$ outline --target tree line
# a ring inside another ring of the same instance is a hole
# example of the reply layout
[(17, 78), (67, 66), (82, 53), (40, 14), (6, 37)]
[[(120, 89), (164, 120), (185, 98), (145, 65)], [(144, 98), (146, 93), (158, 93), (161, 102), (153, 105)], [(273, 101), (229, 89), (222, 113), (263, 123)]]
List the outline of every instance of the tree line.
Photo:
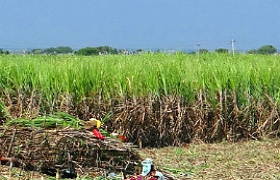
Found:
[(77, 50), (72, 49), (71, 47), (65, 46), (61, 46), (59, 47), (53, 47), (45, 49), (31, 49), (33, 50), (26, 52), (29, 54), (52, 54), (50, 55), (59, 54), (72, 54), (88, 56), (93, 55), (98, 55), (117, 54), (133, 54), (143, 52), (145, 51), (141, 49), (130, 51), (123, 49), (118, 49), (108, 46), (89, 47), (82, 48)]
[[(274, 54), (278, 53), (278, 52), (277, 48), (271, 45), (264, 45), (257, 49), (248, 50), (246, 53), (249, 54), (261, 54), (265, 55)], [(230, 51), (229, 49), (223, 48), (219, 48), (214, 51), (217, 53), (229, 53)], [(206, 49), (199, 49), (199, 52), (203, 54), (203, 53), (207, 53), (210, 51)]]
[[(109, 46), (89, 47), (82, 48), (78, 50), (75, 50), (70, 47), (66, 46), (60, 46), (58, 47), (52, 47), (44, 49), (33, 49), (29, 51), (25, 52), (28, 54), (48, 54), (52, 55), (59, 54), (72, 54), (88, 56), (92, 55), (96, 55), (117, 54), (137, 54), (145, 51), (141, 49), (139, 49), (132, 51), (128, 51), (123, 49), (119, 49), (113, 48)], [(275, 54), (278, 52), (276, 47), (275, 47), (271, 45), (266, 45), (256, 49), (249, 50), (245, 53), (250, 54), (265, 54), (263, 55)], [(229, 53), (230, 51), (229, 49), (223, 48), (219, 48), (214, 50), (214, 52), (219, 53)], [(211, 52), (207, 49), (199, 49), (198, 52), (202, 54), (208, 53)], [(7, 50), (0, 49), (0, 54), (9, 54), (11, 53)], [(194, 51), (188, 53), (192, 54), (197, 53)], [(160, 52), (160, 50), (158, 50), (154, 52)]]

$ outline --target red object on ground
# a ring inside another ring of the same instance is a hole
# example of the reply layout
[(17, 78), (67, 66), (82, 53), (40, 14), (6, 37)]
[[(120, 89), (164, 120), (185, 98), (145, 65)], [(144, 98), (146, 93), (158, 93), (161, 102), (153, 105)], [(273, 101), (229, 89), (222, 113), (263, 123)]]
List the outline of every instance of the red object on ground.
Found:
[(5, 163), (9, 162), (11, 159), (10, 158), (0, 157), (0, 162)]
[(92, 132), (93, 134), (97, 139), (104, 140), (105, 138), (100, 132), (98, 129), (94, 129)]
[(127, 142), (128, 141), (127, 137), (123, 136), (124, 135), (119, 135), (118, 138), (119, 139), (123, 142)]
[(143, 180), (143, 177), (141, 176), (135, 176), (133, 177), (132, 177), (129, 179), (127, 180)]

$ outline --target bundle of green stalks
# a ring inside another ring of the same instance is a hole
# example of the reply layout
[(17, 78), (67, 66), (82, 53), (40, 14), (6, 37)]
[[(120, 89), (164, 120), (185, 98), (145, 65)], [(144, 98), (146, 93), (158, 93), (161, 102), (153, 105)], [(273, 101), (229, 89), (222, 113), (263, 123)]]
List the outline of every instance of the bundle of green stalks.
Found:
[(65, 113), (60, 112), (50, 115), (42, 116), (32, 119), (27, 119), (21, 118), (8, 120), (5, 124), (7, 126), (18, 126), (23, 127), (42, 128), (62, 128), (66, 127), (78, 129), (81, 127), (81, 121), (73, 116), (70, 115)]
[(101, 118), (109, 113), (113, 114), (107, 125), (108, 129), (112, 131), (116, 129), (126, 134), (130, 139), (140, 144), (156, 146), (187, 143), (196, 139), (210, 142), (224, 140), (235, 141), (246, 138), (258, 138), (264, 135), (278, 136), (279, 126), (278, 105), (280, 98), (280, 56), (248, 55), (234, 55), (210, 53), (198, 56), (179, 53), (176, 54), (165, 54), (119, 55), (97, 56), (93, 57), (71, 56), (22, 56), (12, 55), (0, 57), (0, 97), (4, 102), (11, 115), (15, 117), (34, 117), (47, 113), (61, 111), (70, 113), (84, 119), (91, 117)]

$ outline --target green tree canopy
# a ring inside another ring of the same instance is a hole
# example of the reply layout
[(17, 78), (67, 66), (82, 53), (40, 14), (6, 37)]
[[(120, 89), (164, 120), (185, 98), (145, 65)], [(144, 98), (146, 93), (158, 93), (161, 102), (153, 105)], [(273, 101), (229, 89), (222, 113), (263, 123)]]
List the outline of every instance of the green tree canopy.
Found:
[(73, 49), (70, 47), (64, 46), (60, 46), (58, 47), (54, 47), (48, 48), (43, 51), (43, 53), (50, 54), (69, 54), (73, 52)]
[(42, 49), (40, 49), (36, 48), (38, 49), (33, 49), (29, 52), (32, 54), (43, 54), (44, 50)]
[(273, 54), (277, 53), (277, 50), (274, 46), (270, 45), (266, 45), (261, 47), (257, 50), (258, 55), (259, 54)]
[(215, 52), (220, 53), (228, 53), (230, 51), (227, 49), (223, 48), (219, 48), (215, 50)]
[(204, 54), (208, 53), (209, 51), (206, 49), (199, 49), (199, 53)]
[(258, 54), (258, 50), (254, 49), (250, 49), (252, 50), (248, 50), (247, 53), (250, 54)]
[(99, 55), (100, 53), (105, 54), (118, 54), (118, 50), (114, 48), (107, 46), (102, 46), (98, 47), (88, 47), (80, 49), (74, 53), (78, 55), (83, 55), (87, 56), (92, 55)]
[(98, 55), (98, 50), (96, 48), (92, 47), (88, 47), (80, 49), (79, 50), (75, 52), (76, 53), (74, 54), (87, 56), (92, 55)]
[(11, 53), (7, 50), (0, 49), (0, 54), (9, 54)]
[(134, 52), (139, 53), (140, 53), (145, 51), (142, 49), (138, 49)]

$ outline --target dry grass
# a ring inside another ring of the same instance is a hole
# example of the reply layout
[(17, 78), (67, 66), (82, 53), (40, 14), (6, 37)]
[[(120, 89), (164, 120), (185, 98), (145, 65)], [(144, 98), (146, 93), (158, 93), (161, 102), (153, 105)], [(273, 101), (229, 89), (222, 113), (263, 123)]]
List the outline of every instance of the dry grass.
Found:
[(280, 140), (267, 140), (263, 141), (257, 141), (243, 142), (231, 144), (227, 143), (211, 144), (194, 144), (188, 145), (182, 148), (176, 148), (172, 147), (159, 149), (147, 149), (141, 152), (143, 156), (153, 158), (160, 169), (171, 172), (179, 178), (177, 179), (216, 179), (250, 179), (254, 180), (275, 179), (280, 179)]
[(17, 168), (13, 168), (11, 169), (8, 167), (4, 166), (0, 166), (0, 180), (23, 180), (38, 179), (47, 178), (47, 177), (39, 173), (35, 172), (30, 172), (32, 171), (26, 172), (28, 171), (23, 171)]

